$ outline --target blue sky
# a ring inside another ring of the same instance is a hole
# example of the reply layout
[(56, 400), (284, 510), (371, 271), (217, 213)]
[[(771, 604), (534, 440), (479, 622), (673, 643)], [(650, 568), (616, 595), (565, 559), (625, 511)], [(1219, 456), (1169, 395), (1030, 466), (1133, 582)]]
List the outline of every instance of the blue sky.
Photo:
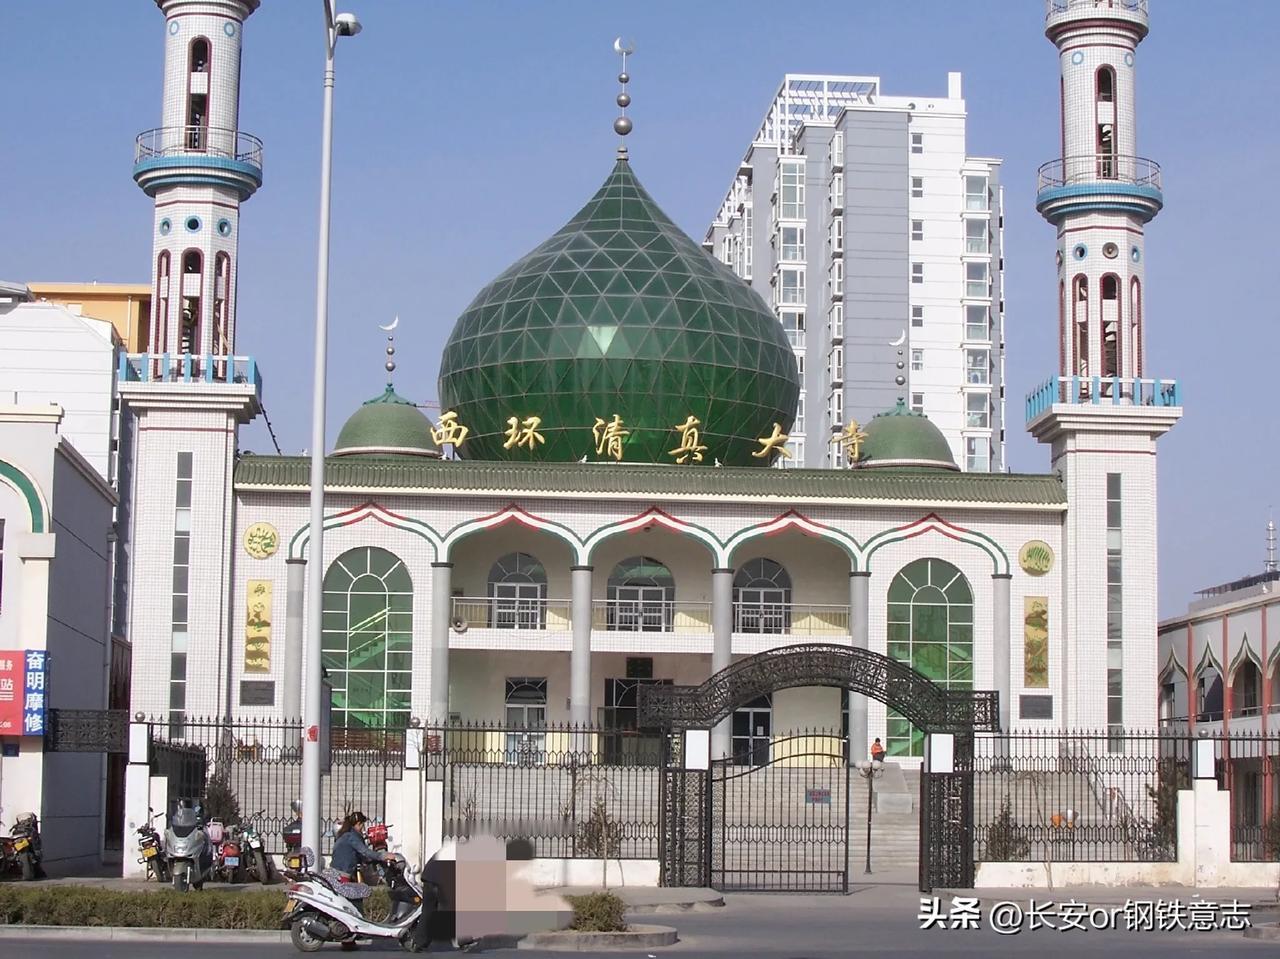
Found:
[[(964, 73), (970, 153), (1005, 158), (1009, 460), (1016, 471), (1047, 470), (1047, 453), (1022, 432), (1022, 397), (1056, 365), (1053, 230), (1034, 213), (1035, 170), (1057, 150), (1057, 71), (1038, 0), (899, 0), (893, 3), (636, 0), (352, 0), (366, 31), (339, 49), (332, 247), (329, 438), (358, 402), (381, 391), (383, 341), (375, 326), (400, 313), (398, 389), (419, 401), (434, 400), (438, 355), (455, 319), (481, 285), (568, 220), (605, 177), (612, 162), (617, 62), (609, 43), (620, 33), (635, 41), (631, 150), (636, 173), (670, 216), (700, 240), (784, 72), (878, 74), (886, 94), (943, 95), (949, 69)], [(1280, 77), (1272, 42), (1280, 33), (1280, 3), (1244, 0), (1222, 5), (1152, 0), (1152, 34), (1139, 50), (1139, 152), (1163, 164), (1167, 208), (1147, 230), (1148, 371), (1182, 379), (1187, 416), (1160, 446), (1160, 613), (1179, 612), (1194, 589), (1262, 569), (1267, 506), (1275, 502), (1280, 450), (1273, 423), (1277, 347), (1276, 244), (1268, 224), (1280, 222), (1274, 179), (1280, 138), (1273, 102)], [(49, 0), (5, 6), (6, 50), (0, 62), (3, 120), (0, 278), (20, 280), (149, 280), (151, 206), (130, 180), (133, 137), (159, 123), (164, 20), (148, 0)], [(266, 373), (266, 408), (286, 453), (308, 444), (323, 49), (319, 0), (266, 0), (245, 26), (241, 127), (266, 141), (265, 185), (243, 209), (237, 350), (257, 356)], [(264, 453), (271, 448), (261, 421), (249, 429), (243, 445)]]

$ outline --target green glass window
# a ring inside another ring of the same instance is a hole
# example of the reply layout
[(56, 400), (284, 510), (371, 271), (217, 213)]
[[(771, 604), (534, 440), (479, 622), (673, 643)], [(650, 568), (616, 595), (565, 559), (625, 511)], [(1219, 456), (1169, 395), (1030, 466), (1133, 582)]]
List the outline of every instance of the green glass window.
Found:
[[(887, 655), (905, 663), (946, 688), (970, 689), (973, 682), (973, 596), (967, 580), (955, 566), (937, 559), (921, 559), (908, 564), (895, 577), (888, 592)], [(886, 749), (891, 756), (923, 756), (923, 734), (896, 710), (889, 709), (887, 723)]]
[(333, 562), (324, 578), (322, 660), (333, 689), (332, 724), (336, 727), (405, 727), (409, 719), (412, 657), (412, 581), (400, 558), (381, 548), (363, 547), (345, 552)]

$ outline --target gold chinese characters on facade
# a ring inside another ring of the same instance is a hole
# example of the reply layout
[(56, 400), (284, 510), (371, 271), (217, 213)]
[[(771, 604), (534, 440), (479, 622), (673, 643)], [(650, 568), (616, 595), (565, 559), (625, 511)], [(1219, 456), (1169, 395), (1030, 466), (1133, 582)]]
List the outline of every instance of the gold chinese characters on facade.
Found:
[(832, 443), (838, 443), (844, 451), (848, 465), (853, 466), (862, 456), (862, 444), (867, 440), (867, 435), (861, 428), (856, 420), (851, 420), (845, 428), (832, 439)]
[(792, 454), (785, 445), (789, 440), (789, 435), (783, 433), (780, 424), (775, 422), (770, 436), (757, 438), (757, 442), (761, 445), (761, 449), (750, 454), (754, 458), (762, 458), (771, 459), (775, 450), (780, 453), (783, 458), (790, 458)]
[(540, 416), (532, 415), (521, 419), (515, 416), (509, 417), (507, 421), (508, 427), (503, 448), (508, 449), (525, 446), (532, 451), (537, 445), (545, 444), (545, 437), (537, 430), (542, 421)]
[(708, 447), (700, 444), (700, 420), (690, 414), (684, 423), (673, 427), (673, 431), (680, 433), (681, 441), (677, 447), (668, 451), (670, 455), (674, 455), (676, 464), (683, 464), (689, 461), (695, 462), (703, 462), (703, 454)]
[(246, 596), (246, 616), (244, 666), (244, 673), (270, 673), (270, 652), (273, 587), (272, 580), (255, 580), (247, 581)]
[(456, 448), (461, 446), (465, 441), (470, 431), (468, 427), (459, 423), (456, 411), (450, 410), (441, 414), (436, 425), (431, 431), (433, 442), (438, 446), (451, 445)]
[(274, 526), (266, 522), (257, 522), (248, 527), (244, 536), (244, 547), (247, 554), (254, 559), (265, 559), (275, 554), (279, 544), (279, 534)]
[(623, 421), (619, 415), (615, 413), (609, 421), (597, 417), (592, 430), (596, 455), (612, 457), (614, 460), (621, 461), (623, 457), (623, 440), (630, 435), (630, 431), (623, 428)]

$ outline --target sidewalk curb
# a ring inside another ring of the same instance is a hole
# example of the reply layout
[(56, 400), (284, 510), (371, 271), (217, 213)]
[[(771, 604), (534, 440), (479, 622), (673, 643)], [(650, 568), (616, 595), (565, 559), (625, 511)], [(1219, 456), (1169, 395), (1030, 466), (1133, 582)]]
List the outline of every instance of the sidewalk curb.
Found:
[(667, 946), (677, 942), (677, 929), (668, 926), (634, 924), (626, 932), (580, 932), (566, 931), (531, 933), (519, 941), (517, 949), (533, 949), (570, 951), (621, 950)]
[(288, 943), (290, 939), (288, 930), (185, 929), (180, 928), (145, 927), (75, 926), (49, 926), (13, 924), (0, 926), (0, 940), (27, 939), (74, 941), (153, 942), (195, 942), (204, 943), (217, 942), (250, 945)]

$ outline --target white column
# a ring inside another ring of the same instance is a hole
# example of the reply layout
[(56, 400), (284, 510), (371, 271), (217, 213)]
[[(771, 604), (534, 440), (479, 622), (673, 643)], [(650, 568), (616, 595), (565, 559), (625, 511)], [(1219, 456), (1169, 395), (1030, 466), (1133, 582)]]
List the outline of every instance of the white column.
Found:
[[(122, 878), (146, 878), (146, 865), (137, 861), (137, 830), (149, 820), (151, 805), (151, 781), (149, 760), (150, 736), (150, 727), (147, 722), (130, 722), (128, 745), (128, 764), (126, 768), (123, 838)], [(158, 827), (163, 835), (163, 824)]]
[(571, 571), (571, 617), (572, 639), (570, 671), (570, 719), (573, 724), (586, 725), (591, 721), (590, 698), (591, 668), (590, 659), (590, 650), (592, 623), (592, 566), (572, 566)]
[(999, 697), (999, 720), (1001, 730), (1008, 732), (1011, 728), (1011, 658), (1010, 635), (1010, 590), (1011, 576), (1007, 574), (995, 574), (993, 578), (993, 611), (992, 615), (993, 645), (993, 685)]
[[(850, 574), (850, 640), (852, 648), (865, 650), (869, 649), (869, 572), (857, 571)], [(849, 761), (855, 763), (869, 758), (868, 703), (865, 694), (848, 692), (848, 716)]]
[[(733, 593), (734, 570), (730, 568), (712, 569), (712, 621), (713, 643), (711, 671), (713, 675), (729, 667), (732, 661)], [(717, 724), (712, 731), (711, 754), (714, 759), (724, 758), (731, 753), (731, 743), (732, 717)]]
[(437, 562), (432, 564), (432, 593), (430, 646), (431, 656), (429, 722), (433, 725), (442, 725), (447, 722), (449, 714), (449, 638), (452, 615), (451, 575), (452, 563)]
[(285, 647), (283, 671), (284, 679), (282, 703), (284, 719), (299, 722), (301, 717), (302, 655), (304, 630), (306, 560), (301, 558), (291, 558), (286, 561), (287, 584), (286, 601)]

